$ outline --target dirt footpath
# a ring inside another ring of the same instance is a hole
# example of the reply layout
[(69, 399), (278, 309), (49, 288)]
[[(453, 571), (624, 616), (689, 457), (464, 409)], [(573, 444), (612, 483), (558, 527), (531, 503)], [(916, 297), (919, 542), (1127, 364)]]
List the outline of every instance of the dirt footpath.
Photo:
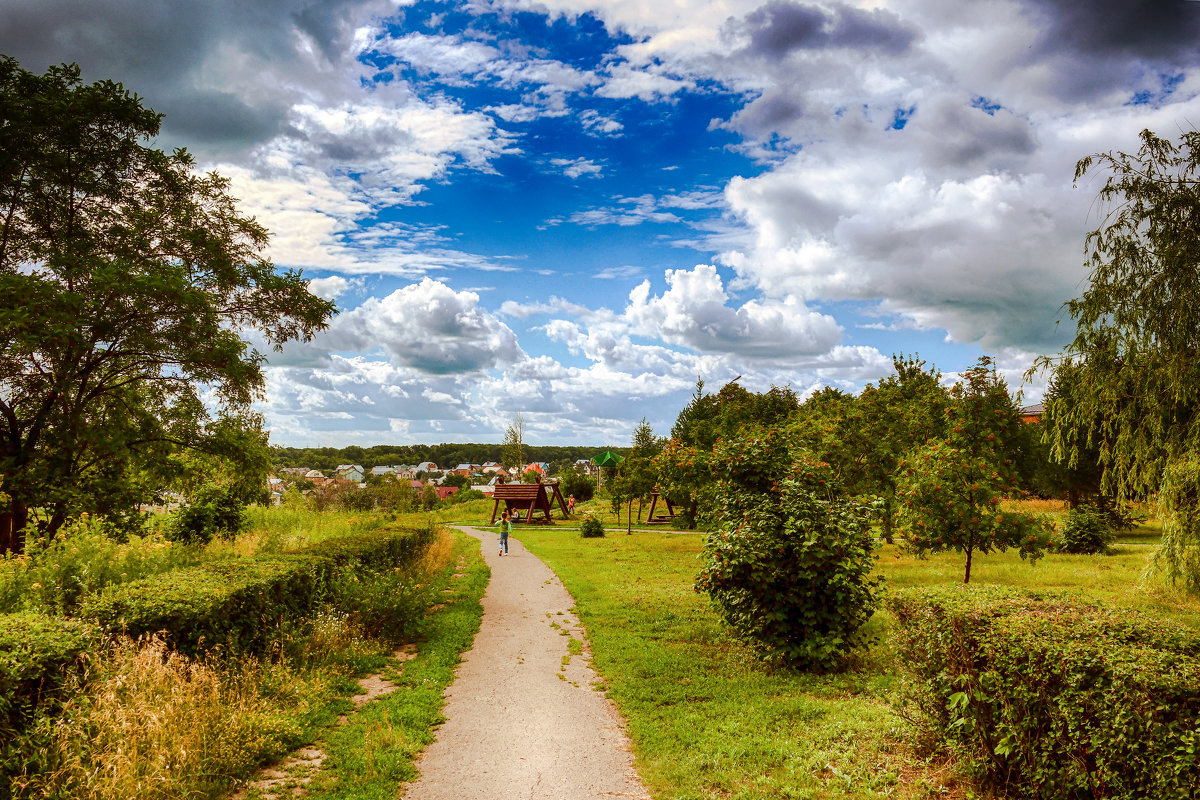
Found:
[(619, 715), (603, 695), (591, 686), (597, 679), (584, 654), (570, 640), (583, 641), (579, 623), (570, 610), (574, 602), (554, 573), (513, 538), (508, 556), (497, 557), (498, 536), (495, 532), (463, 527), (463, 531), (481, 540), (492, 577), (482, 602), (484, 612), (480, 631), (446, 694), (445, 723), (437, 729), (436, 741), (426, 749), (417, 762), (421, 777), (402, 795), (408, 800), (588, 800), (592, 798), (650, 798), (632, 766), (632, 758)]

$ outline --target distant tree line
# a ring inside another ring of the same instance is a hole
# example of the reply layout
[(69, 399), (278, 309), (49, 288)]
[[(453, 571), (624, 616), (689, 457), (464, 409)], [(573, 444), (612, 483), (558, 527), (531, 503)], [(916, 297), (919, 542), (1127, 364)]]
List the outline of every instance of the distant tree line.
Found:
[[(376, 466), (415, 465), (429, 460), (445, 470), (462, 463), (481, 464), (489, 461), (502, 462), (504, 444), (456, 443), (443, 443), (434, 445), (392, 445), (302, 448), (276, 446), (271, 448), (272, 461), (276, 468), (291, 467), (305, 467), (321, 470), (330, 470), (341, 464), (356, 464), (368, 470)], [(562, 471), (580, 459), (589, 459), (599, 456), (607, 450), (623, 454), (628, 452), (628, 448), (612, 448), (600, 446), (541, 446), (524, 444), (524, 457), (528, 462), (545, 462), (550, 464), (553, 472)]]

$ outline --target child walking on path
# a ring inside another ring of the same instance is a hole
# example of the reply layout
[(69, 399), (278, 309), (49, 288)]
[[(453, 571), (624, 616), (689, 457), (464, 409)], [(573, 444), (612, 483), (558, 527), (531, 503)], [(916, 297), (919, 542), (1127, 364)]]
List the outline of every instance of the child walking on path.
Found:
[(507, 509), (502, 513), (500, 529), (499, 550), (499, 555), (503, 556), (508, 554), (508, 541), (512, 526), (510, 515)]

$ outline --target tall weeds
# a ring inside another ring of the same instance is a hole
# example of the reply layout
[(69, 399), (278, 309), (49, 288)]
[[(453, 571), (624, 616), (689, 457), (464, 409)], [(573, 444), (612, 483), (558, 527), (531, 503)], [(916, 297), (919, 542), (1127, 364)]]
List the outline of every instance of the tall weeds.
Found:
[(50, 542), (38, 539), (31, 540), (24, 555), (0, 557), (0, 614), (26, 610), (58, 615), (74, 613), (83, 597), (108, 585), (130, 581), (198, 563), (206, 556), (202, 549), (170, 543), (156, 533), (119, 540), (103, 521), (86, 516), (67, 526)]
[(311, 703), (329, 691), (321, 683), (281, 664), (271, 665), (248, 659), (221, 665), (192, 660), (168, 650), (160, 638), (137, 643), (126, 640), (118, 643), (58, 720), (50, 723), (49, 770), (29, 781), (22, 796), (92, 800), (179, 798), (211, 795), (227, 787), (267, 757), (283, 751), (301, 733), (284, 711), (298, 703)]
[(439, 581), (454, 561), (455, 539), (443, 532), (433, 538), (422, 554), (404, 567), (382, 573), (348, 572), (327, 608), (283, 634), (269, 661), (231, 655), (219, 661), (192, 660), (171, 651), (159, 637), (137, 642), (123, 640), (95, 658), (89, 674), (81, 676), (61, 716), (42, 720), (32, 739), (38, 742), (37, 774), (24, 776), (12, 789), (14, 798), (49, 798), (178, 800), (221, 795), (262, 763), (313, 737), (313, 726), (331, 719), (330, 703), (345, 685), (344, 677), (381, 665), (391, 645), (413, 638), (438, 594)]

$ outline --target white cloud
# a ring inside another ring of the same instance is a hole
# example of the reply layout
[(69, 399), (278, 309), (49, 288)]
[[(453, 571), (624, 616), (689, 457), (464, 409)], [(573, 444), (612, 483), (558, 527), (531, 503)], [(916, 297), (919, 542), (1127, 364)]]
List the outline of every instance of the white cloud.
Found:
[(313, 294), (328, 300), (334, 300), (352, 290), (361, 290), (363, 283), (361, 279), (352, 281), (339, 276), (325, 277), (308, 281), (309, 289)]
[(575, 159), (557, 158), (551, 159), (551, 164), (562, 171), (567, 177), (574, 179), (584, 176), (599, 177), (603, 171), (601, 166), (586, 158), (580, 157)]
[(441, 282), (425, 278), (419, 283), (409, 285), (382, 298), (370, 298), (359, 307), (338, 316), (321, 339), (332, 350), (386, 355), (390, 363), (431, 375), (466, 374), (505, 366), (522, 357), (515, 333), (479, 304), (479, 296), (472, 292), (456, 292)]
[(488, 173), (493, 159), (514, 151), (510, 136), (498, 130), (488, 114), (465, 111), (445, 101), (427, 102), (405, 97), (401, 106), (384, 106), (385, 95), (365, 104), (328, 107), (306, 104), (294, 107), (289, 130), (260, 146), (255, 170), (228, 163), (216, 167), (231, 180), (231, 189), (244, 209), (274, 232), (269, 251), (274, 261), (288, 266), (329, 269), (353, 273), (387, 273), (414, 276), (433, 270), (459, 266), (496, 267), (480, 257), (436, 246), (437, 232), (387, 223), (363, 224), (382, 208), (412, 203), (427, 182), (443, 179), (456, 164)]
[(611, 67), (603, 85), (595, 91), (598, 96), (613, 99), (637, 98), (647, 102), (652, 102), (667, 98), (686, 90), (694, 88), (694, 84), (691, 80), (667, 75), (658, 70), (634, 68), (625, 63)]
[(734, 309), (714, 266), (698, 265), (692, 271), (670, 270), (666, 272), (667, 292), (652, 297), (649, 281), (645, 281), (631, 292), (624, 316), (634, 333), (708, 353), (767, 359), (777, 362), (826, 354), (841, 340), (841, 328), (831, 316), (812, 312), (792, 295), (779, 300), (750, 301)]

